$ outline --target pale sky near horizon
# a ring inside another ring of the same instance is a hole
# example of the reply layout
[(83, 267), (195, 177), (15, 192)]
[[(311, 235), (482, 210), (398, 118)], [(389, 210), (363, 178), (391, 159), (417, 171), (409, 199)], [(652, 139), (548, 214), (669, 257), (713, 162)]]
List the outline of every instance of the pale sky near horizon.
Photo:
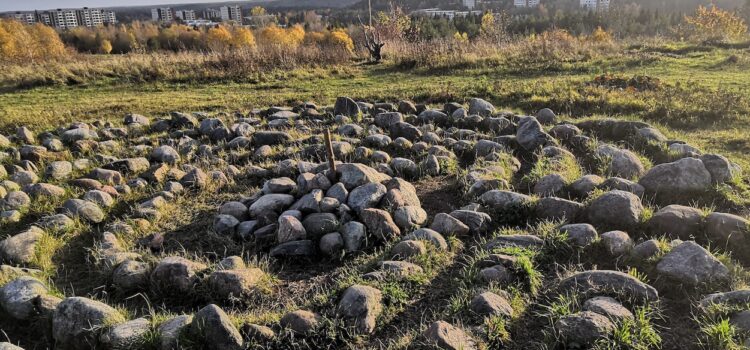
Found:
[(0, 0), (0, 12), (11, 11), (48, 10), (46, 9), (65, 8), (98, 7), (144, 6), (152, 5), (173, 4), (200, 3), (223, 2), (232, 1), (230, 0), (21, 0)]

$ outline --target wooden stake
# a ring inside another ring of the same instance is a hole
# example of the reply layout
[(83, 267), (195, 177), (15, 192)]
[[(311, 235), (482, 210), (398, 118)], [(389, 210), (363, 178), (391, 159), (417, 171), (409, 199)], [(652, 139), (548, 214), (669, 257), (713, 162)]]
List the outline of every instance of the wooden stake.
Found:
[(324, 136), (326, 148), (327, 156), (329, 164), (329, 172), (328, 176), (330, 180), (334, 183), (336, 182), (336, 169), (335, 158), (333, 149), (331, 136), (330, 129), (326, 127), (325, 131)]

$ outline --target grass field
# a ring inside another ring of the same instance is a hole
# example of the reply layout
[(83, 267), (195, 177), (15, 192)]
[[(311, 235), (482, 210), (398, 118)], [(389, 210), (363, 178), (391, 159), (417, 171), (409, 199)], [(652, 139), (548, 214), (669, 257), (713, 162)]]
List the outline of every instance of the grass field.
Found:
[[(57, 129), (73, 122), (112, 121), (117, 127), (129, 111), (154, 118), (167, 117), (170, 111), (246, 112), (270, 106), (294, 106), (303, 100), (331, 106), (339, 95), (357, 100), (394, 102), (405, 99), (440, 107), (446, 102), (466, 102), (472, 97), (481, 97), (504, 109), (531, 114), (543, 107), (550, 107), (567, 120), (610, 117), (647, 121), (670, 137), (700, 147), (705, 152), (724, 154), (747, 171), (750, 165), (750, 49), (663, 43), (632, 46), (621, 44), (589, 53), (552, 57), (497, 54), (437, 60), (427, 65), (392, 58), (377, 66), (358, 62), (332, 66), (273, 71), (232, 78), (189, 79), (185, 76), (136, 82), (115, 74), (98, 73), (65, 85), (62, 80), (24, 89), (0, 77), (0, 134), (13, 134), (17, 126), (26, 125), (37, 133)], [(641, 280), (659, 284), (652, 266), (626, 269), (597, 246), (575, 255), (554, 222), (542, 221), (526, 227), (503, 227), (483, 237), (449, 237), (445, 251), (426, 250), (412, 260), (425, 270), (399, 283), (365, 281), (361, 275), (389, 256), (393, 241), (347, 260), (320, 259), (317, 264), (297, 264), (269, 259), (261, 248), (211, 232), (216, 209), (224, 203), (255, 192), (263, 182), (244, 178), (232, 185), (193, 192), (163, 206), (154, 220), (135, 220), (133, 208), (154, 194), (150, 188), (118, 198), (118, 204), (108, 210), (109, 219), (100, 225), (77, 224), (66, 233), (45, 236), (31, 265), (39, 268), (59, 296), (91, 296), (116, 306), (128, 318), (148, 316), (154, 326), (177, 313), (192, 313), (209, 301), (204, 295), (173, 298), (147, 293), (129, 297), (110, 293), (110, 270), (93, 263), (101, 230), (125, 217), (137, 229), (117, 235), (128, 251), (146, 251), (140, 241), (150, 233), (164, 233), (164, 254), (184, 256), (211, 266), (226, 255), (252, 257), (250, 265), (263, 269), (271, 278), (262, 294), (244, 304), (226, 304), (232, 322), (239, 326), (247, 323), (276, 324), (284, 313), (298, 308), (332, 311), (340, 294), (351, 284), (370, 283), (382, 290), (386, 303), (378, 328), (369, 338), (349, 337), (332, 323), (316, 337), (301, 341), (294, 337), (280, 336), (277, 348), (324, 348), (319, 344), (355, 348), (403, 349), (417, 347), (424, 323), (432, 319), (465, 320), (476, 323), (471, 331), (486, 341), (483, 348), (547, 349), (555, 340), (548, 324), (581, 308), (581, 300), (563, 294), (548, 300), (546, 287), (566, 274), (585, 269), (623, 270)], [(715, 343), (737, 345), (733, 329), (717, 320), (693, 320), (692, 299), (671, 291), (665, 283), (662, 304), (635, 308), (636, 320), (619, 328), (607, 349), (695, 348), (697, 340), (708, 339), (707, 350)], [(491, 284), (489, 290), (508, 293), (515, 314), (508, 320), (489, 318), (480, 322), (466, 310), (473, 295), (486, 289), (480, 282), (480, 264), (492, 252), (512, 255), (521, 282), (506, 286)], [(464, 181), (469, 171), (487, 166), (478, 162), (466, 168), (458, 163), (439, 176), (414, 179), (415, 188), (429, 217), (468, 205)], [(553, 166), (539, 160), (515, 181), (511, 169), (504, 175), (521, 192), (547, 174), (562, 174), (567, 182), (600, 170), (583, 156)], [(711, 208), (710, 195), (688, 204), (707, 212), (724, 210), (747, 217), (750, 195), (747, 174), (728, 191), (736, 191), (731, 208)], [(545, 250), (505, 247), (496, 251), (485, 247), (493, 238), (526, 233), (542, 238)], [(19, 224), (0, 227), (0, 236), (15, 234), (43, 214), (58, 210), (59, 202), (35, 202)], [(750, 275), (719, 248), (715, 254), (732, 268), (732, 289), (746, 289)], [(670, 243), (664, 236), (646, 236), (646, 225), (656, 207), (644, 199), (645, 208), (633, 238), (656, 238), (665, 251)], [(13, 339), (37, 348), (45, 348), (32, 326), (9, 329)], [(274, 146), (275, 157), (254, 164), (270, 168), (278, 158), (297, 157), (301, 148)], [(155, 265), (162, 252), (142, 254), (145, 263)], [(123, 62), (123, 57), (97, 56), (103, 62)], [(215, 167), (208, 159), (196, 158), (196, 165)], [(112, 155), (134, 154), (124, 146)], [(157, 348), (154, 337), (144, 349)], [(12, 323), (0, 316), (0, 328)], [(305, 132), (289, 133), (298, 137), (311, 136)], [(223, 149), (216, 158), (229, 158)], [(599, 192), (581, 204), (588, 205)], [(80, 190), (64, 196), (79, 196)]]
[[(0, 95), (0, 130), (9, 131), (19, 125), (50, 127), (73, 121), (116, 120), (129, 111), (158, 117), (172, 111), (248, 111), (256, 107), (310, 100), (320, 104), (331, 104), (337, 96), (345, 95), (360, 99), (390, 101), (405, 99), (438, 104), (449, 100), (466, 99), (472, 96), (483, 97), (506, 109), (529, 113), (543, 107), (549, 107), (569, 118), (614, 116), (620, 118), (641, 119), (667, 128), (668, 136), (689, 141), (705, 149), (725, 154), (746, 168), (750, 163), (744, 156), (750, 148), (750, 101), (750, 53), (747, 48), (733, 49), (674, 44), (657, 46), (627, 47), (591, 57), (578, 57), (574, 59), (514, 61), (497, 57), (467, 60), (436, 67), (411, 69), (387, 63), (380, 65), (353, 64), (328, 68), (315, 68), (273, 72), (230, 81), (122, 83), (112, 79), (100, 79), (90, 83), (71, 86), (60, 85), (8, 91)], [(611, 78), (646, 78), (658, 79), (658, 84), (641, 87)], [(605, 84), (594, 84), (594, 78), (606, 74)]]

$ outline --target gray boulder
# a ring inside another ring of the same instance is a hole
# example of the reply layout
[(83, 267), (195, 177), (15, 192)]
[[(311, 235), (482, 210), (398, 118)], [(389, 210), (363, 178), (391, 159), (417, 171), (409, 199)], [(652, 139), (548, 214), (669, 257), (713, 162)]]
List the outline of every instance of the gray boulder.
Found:
[(556, 289), (562, 293), (569, 293), (574, 292), (581, 293), (585, 295), (595, 295), (605, 293), (623, 294), (628, 297), (637, 300), (658, 300), (658, 294), (655, 288), (642, 282), (630, 275), (619, 271), (597, 270), (585, 271), (574, 274), (560, 281)]
[(374, 332), (376, 325), (376, 321), (382, 311), (382, 293), (377, 289), (372, 287), (361, 285), (354, 285), (346, 289), (338, 305), (337, 313), (344, 318), (348, 326), (355, 329), (356, 333), (367, 334)]
[(643, 211), (643, 207), (639, 198), (632, 193), (618, 190), (614, 190), (603, 194), (591, 202), (588, 206), (585, 211), (590, 223), (597, 227), (607, 229), (623, 229), (625, 230), (636, 227), (640, 222), (640, 218)]
[(81, 297), (69, 297), (59, 303), (52, 316), (52, 335), (55, 341), (55, 349), (80, 349), (96, 347), (98, 343), (98, 332), (106, 326), (118, 323), (124, 321), (124, 317), (115, 309), (101, 302)]
[(590, 346), (600, 340), (605, 339), (614, 331), (616, 327), (608, 317), (589, 311), (584, 311), (579, 313), (563, 316), (555, 324), (555, 329), (560, 339), (567, 347), (574, 348), (585, 348)]
[(193, 335), (195, 339), (199, 339), (203, 345), (212, 349), (223, 350), (238, 350), (243, 349), (243, 340), (241, 334), (234, 325), (229, 317), (221, 308), (214, 304), (210, 304), (200, 310), (195, 314), (191, 323), (188, 329), (189, 333)]
[(0, 290), (0, 307), (11, 317), (18, 320), (27, 320), (36, 315), (34, 304), (34, 298), (48, 294), (48, 288), (42, 282), (30, 276), (20, 276), (4, 285)]
[(654, 214), (648, 223), (650, 229), (653, 234), (660, 235), (666, 235), (670, 237), (683, 239), (684, 240), (692, 239), (699, 234), (703, 227), (703, 214), (700, 209), (679, 205), (670, 205), (662, 208)]
[(135, 349), (144, 347), (147, 341), (147, 335), (151, 330), (151, 321), (145, 318), (140, 318), (133, 320), (116, 325), (100, 335), (100, 343), (107, 348), (112, 349)]
[(656, 268), (657, 272), (661, 275), (684, 285), (693, 286), (704, 285), (715, 282), (719, 283), (729, 281), (729, 269), (704, 248), (692, 241), (686, 241), (675, 247), (659, 261)]
[(674, 162), (656, 165), (652, 168), (638, 181), (643, 186), (647, 192), (669, 197), (682, 195), (688, 193), (702, 192), (710, 188), (712, 181), (711, 174), (700, 160), (695, 158), (684, 158)]
[(427, 342), (440, 349), (453, 350), (471, 350), (476, 349), (476, 344), (464, 331), (444, 321), (436, 321), (429, 326), (423, 335)]

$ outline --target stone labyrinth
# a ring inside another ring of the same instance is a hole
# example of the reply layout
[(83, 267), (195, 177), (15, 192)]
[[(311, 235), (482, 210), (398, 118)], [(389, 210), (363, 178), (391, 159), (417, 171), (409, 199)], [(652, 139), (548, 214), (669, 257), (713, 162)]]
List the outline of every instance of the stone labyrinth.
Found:
[(19, 126), (14, 136), (0, 136), (0, 201), (1, 217), (0, 326), (7, 341), (2, 349), (68, 349), (441, 348), (445, 349), (508, 348), (689, 348), (704, 341), (705, 326), (729, 322), (742, 332), (750, 331), (750, 290), (745, 290), (750, 246), (745, 209), (731, 204), (740, 169), (722, 155), (705, 153), (683, 141), (669, 139), (646, 123), (605, 119), (563, 121), (547, 108), (529, 117), (502, 112), (480, 98), (435, 108), (406, 101), (373, 104), (340, 97), (331, 108), (307, 103), (234, 114), (172, 113), (162, 120), (130, 113), (120, 122), (73, 123), (51, 131)]

